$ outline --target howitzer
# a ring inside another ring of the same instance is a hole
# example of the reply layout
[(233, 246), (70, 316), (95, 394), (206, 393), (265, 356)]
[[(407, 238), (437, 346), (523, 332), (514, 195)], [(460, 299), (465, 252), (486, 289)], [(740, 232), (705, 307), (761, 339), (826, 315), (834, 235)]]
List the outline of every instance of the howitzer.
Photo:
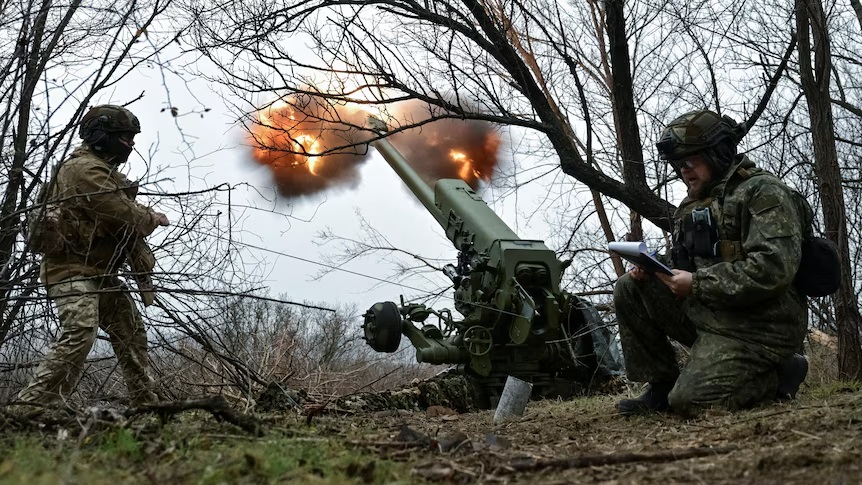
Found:
[[(609, 352), (607, 333), (595, 308), (585, 300), (559, 289), (562, 273), (568, 264), (559, 260), (543, 241), (522, 239), (506, 225), (472, 188), (461, 179), (439, 179), (433, 190), (412, 168), (386, 138), (370, 142), (440, 225), (458, 252), (457, 263), (445, 265), (443, 271), (453, 283), (455, 308), (464, 318), (459, 320), (447, 309), (438, 311), (418, 303), (378, 302), (365, 313), (363, 327), (365, 340), (377, 352), (395, 352), (404, 334), (415, 348), (417, 361), (432, 364), (454, 364), (474, 382), (480, 407), (490, 407), (499, 396), (508, 374), (532, 382), (534, 396), (568, 397), (586, 382), (590, 382), (598, 369), (604, 373), (618, 369)], [(386, 132), (385, 124), (373, 117), (369, 119), (374, 130), (381, 134)], [(436, 324), (427, 322), (432, 315), (437, 319)]]

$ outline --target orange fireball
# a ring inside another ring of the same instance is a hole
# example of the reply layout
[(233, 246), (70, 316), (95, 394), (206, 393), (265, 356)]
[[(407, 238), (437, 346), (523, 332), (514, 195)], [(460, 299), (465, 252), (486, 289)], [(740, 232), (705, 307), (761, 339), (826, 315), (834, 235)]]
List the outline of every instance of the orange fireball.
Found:
[(358, 181), (358, 169), (368, 156), (362, 144), (369, 136), (356, 128), (364, 123), (367, 114), (355, 108), (343, 106), (334, 106), (325, 100), (309, 96), (293, 96), (275, 102), (256, 113), (249, 131), (252, 158), (257, 162), (271, 169), (277, 186), (281, 194), (290, 198), (307, 196), (338, 186), (355, 186)]
[[(363, 130), (368, 113), (359, 105), (334, 104), (322, 98), (305, 95), (286, 97), (257, 112), (250, 127), (248, 136), (252, 158), (257, 162), (270, 168), (280, 193), (287, 197), (303, 197), (336, 187), (355, 186), (358, 182), (358, 168), (367, 158), (369, 152), (365, 143), (371, 138), (371, 133)], [(473, 188), (478, 188), (479, 180), (489, 181), (498, 162), (499, 135), (490, 123), (472, 120), (444, 119), (392, 135), (392, 141), (418, 173), (432, 186), (440, 178), (461, 178)], [(401, 116), (412, 120), (421, 119), (423, 113), (422, 104), (402, 104)]]

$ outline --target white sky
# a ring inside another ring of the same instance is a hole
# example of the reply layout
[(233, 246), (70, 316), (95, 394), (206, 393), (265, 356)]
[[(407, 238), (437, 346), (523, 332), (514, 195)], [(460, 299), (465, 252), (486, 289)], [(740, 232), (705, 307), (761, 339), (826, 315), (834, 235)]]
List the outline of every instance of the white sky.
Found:
[[(327, 192), (314, 199), (279, 201), (277, 210), (291, 215), (290, 219), (266, 211), (273, 208), (274, 190), (269, 170), (251, 161), (248, 148), (243, 146), (244, 129), (236, 124), (221, 96), (222, 86), (189, 77), (185, 81), (168, 73), (164, 81), (159, 70), (141, 68), (122, 82), (117, 90), (95, 99), (93, 103), (125, 103), (143, 90), (146, 96), (128, 107), (141, 119), (142, 131), (136, 139), (136, 148), (146, 158), (152, 157), (150, 178), (171, 178), (173, 182), (159, 187), (166, 191), (208, 188), (224, 183), (251, 185), (255, 190), (241, 187), (232, 194), (232, 203), (262, 208), (246, 212), (241, 228), (258, 235), (244, 234), (241, 240), (259, 247), (313, 261), (322, 261), (321, 252), (334, 252), (336, 247), (321, 247), (314, 243), (317, 232), (328, 228), (339, 236), (361, 238), (357, 211), (396, 247), (431, 258), (445, 258), (454, 263), (456, 252), (435, 221), (421, 206), (380, 156), (374, 152), (361, 169), (358, 187)], [(355, 303), (361, 312), (377, 301), (398, 301), (399, 294), (416, 295), (415, 290), (338, 271), (314, 280), (323, 267), (265, 251), (255, 251), (267, 263), (265, 284), (269, 285), (273, 296), (284, 293), (287, 300), (310, 301), (330, 306), (342, 303)], [(491, 204), (499, 216), (524, 239), (545, 239), (552, 230), (536, 209), (548, 195), (549, 187), (541, 181), (520, 190), (517, 196)], [(394, 268), (375, 257), (348, 263), (345, 269), (387, 280)], [(433, 282), (422, 275), (405, 280), (405, 284), (415, 288), (432, 289), (447, 284), (447, 278), (440, 273)], [(142, 177), (148, 165), (134, 153), (125, 169), (135, 178)], [(171, 104), (179, 110), (180, 118), (170, 117)], [(211, 109), (202, 116), (195, 114), (205, 108)], [(179, 216), (166, 211), (172, 221)], [(268, 195), (269, 202), (254, 191)], [(434, 307), (451, 306), (444, 301)]]
[[(144, 72), (127, 80), (131, 92), (147, 91), (145, 98), (128, 107), (141, 119), (142, 131), (136, 138), (136, 147), (146, 159), (153, 152), (150, 178), (172, 178), (174, 187), (163, 184), (161, 190), (200, 189), (226, 183), (252, 185), (255, 190), (239, 187), (231, 197), (234, 204), (247, 204), (264, 209), (247, 211), (242, 227), (248, 232), (241, 237), (244, 242), (313, 261), (322, 261), (321, 252), (333, 252), (337, 249), (330, 245), (322, 248), (314, 243), (316, 234), (326, 228), (343, 237), (361, 237), (357, 211), (386, 237), (392, 245), (427, 257), (455, 259), (456, 253), (433, 218), (421, 206), (376, 151), (361, 168), (359, 186), (326, 192), (315, 198), (288, 201), (279, 197), (276, 210), (290, 215), (290, 219), (267, 211), (273, 208), (274, 191), (269, 169), (251, 161), (248, 149), (243, 146), (244, 129), (234, 124), (233, 117), (215, 91), (220, 88), (199, 80), (189, 86), (200, 103), (183, 92), (187, 87), (175, 79), (170, 88), (172, 101), (181, 114), (193, 110), (212, 109), (202, 117), (195, 114), (172, 118), (168, 110), (160, 111), (167, 106), (165, 91), (158, 77), (149, 77), (153, 72)], [(318, 280), (313, 279), (324, 267), (264, 251), (256, 251), (268, 262), (266, 281), (273, 295), (285, 293), (287, 299), (298, 301), (306, 300), (333, 305), (340, 303), (356, 303), (361, 311), (381, 300), (397, 301), (400, 294), (416, 294), (414, 290), (335, 270)], [(394, 268), (373, 258), (348, 263), (343, 268), (387, 280)], [(441, 274), (431, 284), (422, 275), (404, 283), (410, 286), (430, 289), (446, 283), (446, 277)], [(125, 169), (134, 177), (142, 177), (147, 165), (134, 153)], [(125, 102), (122, 98), (103, 98), (96, 103)], [(190, 143), (196, 157), (189, 153), (182, 137)], [(169, 219), (176, 220), (179, 215), (167, 212)], [(152, 174), (159, 168), (158, 177)]]

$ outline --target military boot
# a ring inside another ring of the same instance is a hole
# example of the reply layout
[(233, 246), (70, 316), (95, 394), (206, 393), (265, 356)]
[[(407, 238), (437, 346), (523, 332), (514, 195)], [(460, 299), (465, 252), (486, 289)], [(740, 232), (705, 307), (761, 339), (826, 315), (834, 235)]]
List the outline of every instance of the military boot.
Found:
[(776, 395), (776, 400), (789, 400), (794, 399), (801, 384), (806, 378), (808, 370), (808, 360), (802, 355), (798, 354), (794, 354), (780, 363), (778, 367), (778, 375), (779, 383)]
[(664, 382), (662, 383), (650, 383), (648, 389), (640, 396), (634, 399), (625, 399), (620, 401), (617, 405), (618, 412), (623, 415), (629, 415), (646, 414), (654, 412), (667, 411), (671, 409), (668, 400), (668, 396), (675, 383), (673, 382)]

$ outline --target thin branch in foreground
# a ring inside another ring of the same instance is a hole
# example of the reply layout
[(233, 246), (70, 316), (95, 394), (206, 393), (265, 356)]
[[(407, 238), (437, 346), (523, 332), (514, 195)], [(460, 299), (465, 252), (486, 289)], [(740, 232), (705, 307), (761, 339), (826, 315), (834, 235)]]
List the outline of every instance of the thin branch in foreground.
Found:
[(198, 409), (210, 412), (219, 421), (227, 421), (256, 436), (263, 436), (263, 430), (258, 420), (244, 413), (231, 409), (230, 405), (222, 395), (215, 395), (202, 398), (164, 402), (143, 405), (128, 409), (121, 414), (127, 418), (149, 413), (154, 413), (164, 420), (181, 412)]
[[(219, 421), (229, 422), (256, 436), (262, 436), (264, 432), (260, 422), (251, 416), (232, 409), (223, 395), (214, 395), (202, 398), (146, 404), (130, 408), (123, 411), (107, 407), (65, 408), (59, 409), (50, 407), (27, 404), (36, 408), (31, 411), (22, 410), (0, 409), (0, 427), (13, 426), (23, 428), (66, 427), (83, 422), (82, 418), (105, 422), (123, 422), (137, 416), (152, 413), (157, 415), (163, 421), (178, 413), (197, 409), (209, 412)], [(20, 403), (13, 402), (11, 405), (26, 406)]]
[(531, 458), (521, 458), (512, 460), (501, 472), (523, 472), (550, 469), (571, 469), (639, 462), (662, 463), (692, 458), (724, 454), (734, 451), (736, 447), (729, 446), (727, 447), (706, 448), (702, 447), (663, 451), (655, 453), (616, 453), (600, 455), (586, 455), (578, 457), (545, 459)]

